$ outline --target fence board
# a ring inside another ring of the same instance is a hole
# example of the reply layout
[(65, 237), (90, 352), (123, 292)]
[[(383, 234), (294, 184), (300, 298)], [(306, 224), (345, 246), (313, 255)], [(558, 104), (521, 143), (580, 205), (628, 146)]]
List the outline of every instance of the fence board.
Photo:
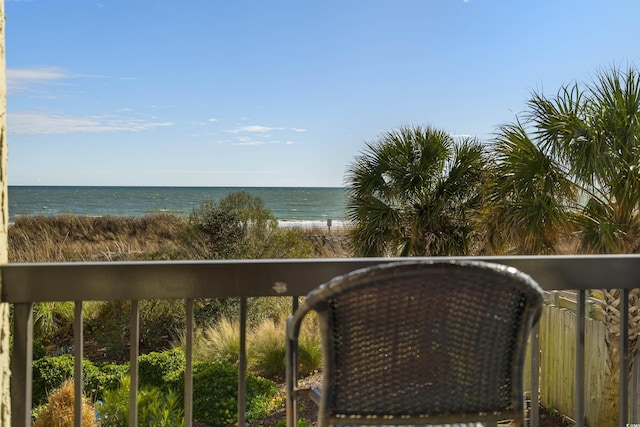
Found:
[[(575, 420), (575, 354), (576, 314), (569, 310), (549, 305), (545, 305), (540, 323), (540, 402), (545, 406), (555, 409)], [(585, 420), (587, 426), (598, 426), (598, 419), (599, 405), (604, 385), (604, 376), (607, 353), (605, 342), (605, 328), (603, 322), (587, 318), (585, 329)]]

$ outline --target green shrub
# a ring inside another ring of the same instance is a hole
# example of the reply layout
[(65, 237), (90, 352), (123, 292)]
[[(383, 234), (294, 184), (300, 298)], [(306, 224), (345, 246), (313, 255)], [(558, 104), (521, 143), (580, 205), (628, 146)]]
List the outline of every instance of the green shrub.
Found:
[[(184, 426), (182, 403), (178, 393), (171, 390), (164, 391), (157, 387), (141, 387), (138, 392), (138, 425), (143, 426), (172, 427)], [(121, 378), (119, 387), (105, 392), (103, 399), (96, 404), (101, 427), (128, 427), (130, 378), (126, 375)]]
[[(193, 382), (193, 407), (194, 419), (202, 423), (217, 426), (229, 425), (237, 422), (237, 406), (238, 372), (237, 366), (220, 362), (196, 362), (193, 367), (194, 371)], [(247, 421), (254, 421), (266, 416), (271, 409), (271, 403), (276, 394), (277, 390), (275, 383), (263, 378), (247, 375), (246, 386)], [(175, 376), (173, 388), (183, 393), (184, 371), (179, 376)]]
[(185, 354), (181, 348), (174, 348), (174, 349), (162, 352), (153, 352), (139, 357), (138, 364), (140, 383), (141, 387), (146, 386), (151, 387), (166, 388), (167, 384), (167, 376), (171, 376), (175, 371), (184, 371), (186, 361)]
[(98, 365), (99, 370), (95, 379), (87, 378), (85, 376), (85, 392), (95, 400), (101, 399), (103, 395), (106, 391), (115, 389), (119, 386), (122, 376), (129, 374), (129, 362), (121, 364), (111, 363), (105, 363)]
[(175, 338), (185, 327), (185, 305), (183, 300), (165, 299), (161, 300), (144, 300), (140, 302), (140, 328), (141, 340), (140, 347), (142, 352), (167, 350), (171, 348), (171, 344)]
[[(34, 361), (32, 365), (33, 379), (33, 383), (32, 400), (35, 407), (45, 402), (48, 393), (60, 388), (64, 381), (73, 377), (74, 369), (74, 358), (71, 354), (53, 357), (45, 357)], [(128, 372), (128, 364), (118, 365), (110, 364), (106, 364), (102, 366), (97, 366), (85, 359), (83, 362), (83, 388), (86, 395), (96, 399), (101, 398), (105, 391), (116, 386), (118, 383), (121, 375)]]
[(156, 387), (145, 387), (138, 392), (138, 402), (139, 406), (138, 425), (143, 426), (166, 427), (180, 427), (184, 426), (184, 421), (183, 400), (180, 399), (180, 394), (171, 389), (164, 391)]
[[(140, 352), (166, 350), (184, 327), (185, 312), (183, 300), (142, 300), (140, 304), (140, 335), (141, 339)], [(130, 301), (105, 301), (96, 310), (95, 317), (87, 320), (87, 334), (93, 336), (98, 345), (107, 349), (107, 356), (113, 360), (124, 361), (128, 358), (129, 341)]]
[(237, 212), (221, 208), (215, 201), (206, 201), (193, 210), (189, 218), (189, 223), (181, 235), (181, 239), (187, 248), (194, 254), (195, 258), (204, 259), (228, 259), (239, 258), (246, 244), (245, 237), (245, 230), (242, 225), (241, 217)]
[(69, 355), (64, 355), (56, 357), (47, 357), (39, 359), (33, 362), (32, 376), (33, 380), (32, 400), (34, 405), (37, 406), (45, 402), (48, 393), (60, 388), (64, 381), (72, 377), (74, 369), (74, 363), (73, 356)]

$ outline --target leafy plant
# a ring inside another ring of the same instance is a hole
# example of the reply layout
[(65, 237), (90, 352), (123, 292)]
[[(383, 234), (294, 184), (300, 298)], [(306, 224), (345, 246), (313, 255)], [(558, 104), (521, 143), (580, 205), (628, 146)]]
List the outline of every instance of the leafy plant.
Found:
[(186, 360), (185, 355), (181, 348), (176, 348), (162, 352), (153, 352), (145, 355), (141, 355), (138, 360), (138, 365), (140, 381), (141, 386), (155, 387), (162, 388), (166, 388), (167, 382), (167, 377), (172, 375), (175, 372), (184, 370)]
[[(193, 368), (193, 403), (194, 419), (200, 422), (216, 426), (232, 424), (237, 421), (237, 404), (238, 370), (237, 366), (220, 362), (195, 362)], [(253, 421), (268, 415), (274, 397), (277, 391), (277, 387), (273, 382), (263, 378), (248, 375), (246, 385), (247, 421)], [(175, 389), (183, 393), (183, 387), (179, 387), (184, 381), (184, 371), (174, 378)]]
[[(141, 387), (138, 392), (138, 425), (145, 426), (172, 427), (184, 426), (184, 418), (181, 399), (180, 401), (179, 394), (170, 389), (164, 391), (158, 387)], [(105, 393), (103, 400), (98, 403), (97, 411), (102, 427), (128, 427), (130, 378), (126, 376), (122, 376), (119, 387)]]
[[(61, 387), (64, 382), (73, 377), (74, 367), (74, 358), (71, 354), (53, 357), (44, 357), (33, 362), (32, 367), (33, 382), (32, 399), (35, 406), (39, 405), (45, 402), (48, 393)], [(114, 365), (116, 364), (106, 364), (101, 366), (97, 366), (85, 359), (83, 362), (83, 388), (86, 394), (95, 399), (99, 399), (105, 391), (116, 386), (122, 374), (128, 371), (128, 364)]]

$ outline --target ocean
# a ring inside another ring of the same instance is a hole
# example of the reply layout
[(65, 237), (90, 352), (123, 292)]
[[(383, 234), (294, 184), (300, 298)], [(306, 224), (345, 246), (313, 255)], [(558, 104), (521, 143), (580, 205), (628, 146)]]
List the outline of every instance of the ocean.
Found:
[(18, 215), (50, 215), (71, 214), (85, 216), (140, 216), (163, 212), (183, 216), (187, 216), (204, 202), (223, 198), (232, 192), (245, 191), (262, 198), (266, 208), (270, 210), (282, 225), (326, 225), (329, 218), (334, 226), (344, 222), (345, 192), (344, 188), (288, 187), (113, 187), (91, 186), (8, 186), (9, 221), (13, 222)]

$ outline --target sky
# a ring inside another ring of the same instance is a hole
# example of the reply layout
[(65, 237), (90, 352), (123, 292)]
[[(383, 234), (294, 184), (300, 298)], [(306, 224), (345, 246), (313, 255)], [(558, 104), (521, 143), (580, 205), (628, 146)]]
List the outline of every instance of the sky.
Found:
[(470, 136), (489, 143), (499, 126), (516, 120), (534, 90), (553, 96), (563, 84), (592, 81), (598, 72), (615, 67), (640, 66), (640, 35), (637, 30), (640, 0), (180, 0), (5, 0), (7, 81), (8, 185), (254, 186), (344, 186), (346, 168), (363, 151), (365, 144), (400, 126), (432, 126), (458, 137)]

